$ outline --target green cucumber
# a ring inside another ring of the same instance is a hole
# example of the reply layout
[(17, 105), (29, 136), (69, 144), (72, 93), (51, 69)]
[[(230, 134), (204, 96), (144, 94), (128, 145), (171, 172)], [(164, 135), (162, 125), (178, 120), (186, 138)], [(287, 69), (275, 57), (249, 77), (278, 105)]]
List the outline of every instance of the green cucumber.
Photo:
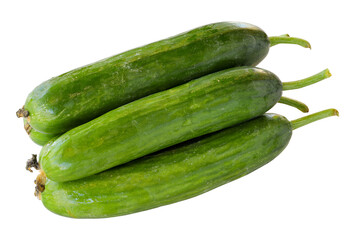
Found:
[[(48, 143), (51, 139), (59, 137), (59, 135), (55, 134), (43, 133), (38, 131), (30, 126), (27, 122), (26, 118), (24, 118), (24, 128), (29, 136), (33, 142), (41, 146), (43, 146)], [(303, 103), (294, 99), (282, 96), (279, 101), (279, 103), (281, 103), (294, 107), (303, 112), (306, 113), (309, 111), (308, 106), (307, 106)]]
[(43, 133), (38, 131), (30, 126), (30, 124), (28, 123), (26, 118), (24, 118), (24, 128), (27, 133), (32, 141), (37, 144), (41, 146), (45, 145), (48, 142), (52, 139), (60, 135), (55, 134)]
[[(51, 139), (58, 137), (60, 135), (55, 134), (43, 133), (38, 131), (30, 126), (27, 122), (26, 118), (24, 118), (24, 128), (32, 141), (37, 144), (41, 146), (43, 146), (48, 143)], [(294, 99), (282, 96), (279, 101), (279, 103), (281, 103), (294, 107), (303, 112), (306, 113), (309, 111), (308, 106), (307, 106), (303, 103)]]
[(118, 216), (146, 210), (173, 203), (193, 197), (206, 192), (250, 173), (268, 163), (283, 151), (292, 136), (292, 128), (296, 128), (325, 117), (339, 114), (336, 110), (331, 109), (306, 117), (301, 120), (290, 122), (284, 117), (276, 114), (268, 114), (238, 125), (209, 135), (188, 143), (177, 146), (155, 154), (144, 157), (132, 162), (86, 178), (70, 182), (58, 183), (51, 180), (47, 180), (45, 187), (41, 187), (46, 179), (39, 174), (38, 178), (39, 187), (43, 192), (38, 193), (47, 209), (59, 215), (76, 218), (98, 218)]
[(266, 70), (253, 67), (240, 67), (225, 70), (205, 76), (174, 88), (151, 95), (120, 107), (69, 131), (54, 140), (47, 143), (40, 152), (39, 162), (42, 169), (49, 179), (59, 182), (74, 180), (94, 174), (176, 144), (212, 132), (240, 123), (263, 114), (277, 103), (282, 94), (282, 84), (276, 75)]
[(164, 40), (160, 41), (113, 56), (92, 64), (73, 70), (42, 83), (31, 92), (27, 98), (24, 107), (17, 112), (17, 117), (25, 116), (32, 127), (41, 132), (53, 134), (60, 134), (89, 121), (107, 112), (132, 101), (146, 96), (184, 83), (196, 78), (221, 70), (238, 66), (255, 66), (267, 55), (271, 43), (273, 44), (293, 42), (302, 45), (307, 42), (300, 39), (294, 40), (288, 37), (268, 37), (260, 28), (246, 23), (230, 22), (221, 22), (200, 27)]

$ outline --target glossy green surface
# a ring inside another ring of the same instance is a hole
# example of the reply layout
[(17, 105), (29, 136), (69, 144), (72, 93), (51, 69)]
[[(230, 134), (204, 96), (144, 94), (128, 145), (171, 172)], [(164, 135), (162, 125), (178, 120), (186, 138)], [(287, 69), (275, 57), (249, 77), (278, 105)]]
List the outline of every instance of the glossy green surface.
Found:
[(51, 133), (61, 133), (87, 122), (113, 109), (137, 99), (184, 83), (207, 74), (232, 67), (241, 66), (255, 66), (267, 55), (270, 44), (266, 34), (256, 26), (244, 23), (222, 22), (200, 27), (185, 33), (113, 56), (92, 64), (73, 70), (44, 82), (33, 90), (28, 96), (24, 108), (29, 111), (29, 121), (32, 127), (42, 132)]
[[(44, 133), (40, 132), (35, 129), (31, 127), (29, 134), (28, 134), (31, 140), (35, 143), (41, 146), (43, 146), (49, 142), (52, 139), (60, 135), (54, 134)], [(24, 127), (27, 123), (27, 119), (24, 118)]]
[(39, 159), (41, 167), (49, 179), (59, 182), (73, 180), (88, 176), (187, 140), (231, 126), (261, 115), (277, 103), (282, 93), (282, 84), (276, 75), (266, 70), (253, 67), (239, 67), (225, 70), (205, 76), (174, 88), (151, 95), (120, 107), (101, 116), (85, 124), (70, 130), (55, 140), (50, 142), (42, 148)]
[(287, 145), (291, 137), (292, 132), (290, 123), (284, 117), (273, 114), (267, 114), (231, 128), (228, 128), (193, 141), (170, 148), (159, 153), (141, 158), (129, 163), (86, 178), (71, 182), (59, 183), (48, 180), (45, 190), (42, 194), (42, 201), (46, 208), (55, 213), (60, 215), (77, 218), (97, 218), (117, 216), (133, 213), (173, 203), (196, 196), (248, 174), (266, 164), (277, 156)]

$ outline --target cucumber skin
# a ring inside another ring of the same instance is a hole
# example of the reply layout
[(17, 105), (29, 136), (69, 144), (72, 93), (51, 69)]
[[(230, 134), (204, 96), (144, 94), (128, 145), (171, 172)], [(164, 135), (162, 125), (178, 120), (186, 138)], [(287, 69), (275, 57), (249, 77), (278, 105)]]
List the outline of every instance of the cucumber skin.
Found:
[(168, 89), (213, 72), (236, 66), (255, 66), (267, 55), (270, 45), (267, 35), (258, 27), (244, 23), (221, 22), (200, 27), (188, 32), (129, 51), (71, 71), (44, 82), (34, 89), (28, 96), (24, 108), (29, 111), (30, 116), (28, 120), (31, 126), (41, 132), (56, 134), (61, 133), (87, 122), (107, 112), (132, 101), (163, 90)]
[[(40, 132), (35, 129), (31, 127), (30, 133), (28, 134), (31, 140), (35, 143), (41, 146), (43, 146), (48, 143), (51, 139), (58, 137), (60, 135), (54, 134), (44, 133)], [(25, 126), (27, 124), (27, 120), (25, 117), (23, 121), (24, 123)]]
[(276, 104), (282, 95), (282, 84), (276, 75), (266, 70), (252, 67), (240, 67), (225, 70), (205, 76), (182, 85), (138, 100), (123, 106), (85, 124), (70, 130), (55, 140), (51, 141), (42, 148), (39, 159), (40, 165), (47, 177), (54, 181), (61, 182), (83, 178), (176, 144), (206, 134), (240, 123), (263, 114)]
[(275, 114), (265, 114), (265, 115), (241, 124), (201, 138), (158, 153), (141, 158), (129, 163), (80, 180), (61, 183), (47, 180), (46, 187), (41, 196), (44, 206), (49, 210), (59, 215), (76, 218), (103, 218), (124, 215), (146, 210), (173, 203), (199, 195), (250, 173), (268, 163), (281, 153), (288, 143), (292, 135), (291, 124), (286, 118)]

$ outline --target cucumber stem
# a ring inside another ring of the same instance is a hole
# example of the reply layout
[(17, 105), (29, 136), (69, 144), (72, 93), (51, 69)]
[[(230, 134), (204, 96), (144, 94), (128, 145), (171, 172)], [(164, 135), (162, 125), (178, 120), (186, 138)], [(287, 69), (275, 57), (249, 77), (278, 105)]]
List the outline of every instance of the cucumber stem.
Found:
[(335, 109), (327, 109), (304, 117), (294, 120), (291, 121), (291, 125), (293, 130), (294, 130), (301, 127), (311, 123), (328, 117), (335, 116), (339, 116), (339, 112)]
[(33, 172), (31, 168), (33, 167), (34, 168), (37, 170), (40, 170), (40, 168), (39, 164), (37, 160), (37, 156), (36, 154), (32, 154), (32, 158), (27, 160), (26, 165), (26, 170), (31, 171), (29, 172)]
[(331, 75), (329, 69), (326, 69), (314, 75), (307, 78), (295, 81), (285, 82), (283, 82), (283, 90), (290, 90), (302, 88), (313, 84), (323, 80), (330, 77)]
[(24, 109), (24, 106), (16, 112), (16, 115), (18, 118), (25, 117), (25, 118), (29, 116), (29, 112), (28, 111)]
[(276, 45), (279, 44), (295, 44), (301, 46), (305, 48), (307, 48), (311, 49), (311, 46), (309, 42), (303, 39), (299, 38), (291, 37), (287, 34), (283, 34), (285, 35), (275, 36), (269, 37), (269, 39), (271, 47)]
[(279, 103), (285, 104), (296, 108), (301, 111), (305, 113), (309, 112), (309, 109), (307, 105), (297, 100), (282, 96), (278, 102)]

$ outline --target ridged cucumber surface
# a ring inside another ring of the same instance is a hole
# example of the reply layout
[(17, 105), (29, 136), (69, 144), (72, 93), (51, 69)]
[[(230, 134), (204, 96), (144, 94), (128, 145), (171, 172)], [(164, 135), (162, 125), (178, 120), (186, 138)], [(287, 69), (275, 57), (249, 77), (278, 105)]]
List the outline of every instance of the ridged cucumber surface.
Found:
[(120, 107), (69, 131), (44, 146), (41, 151), (39, 159), (41, 168), (50, 179), (59, 182), (74, 180), (83, 178), (179, 143), (199, 136), (223, 129), (261, 115), (275, 105), (281, 97), (282, 91), (282, 84), (276, 75), (266, 70), (253, 67), (240, 67), (225, 70), (202, 77), (177, 87), (151, 95)]
[(89, 177), (74, 181), (61, 183), (47, 180), (45, 189), (41, 195), (43, 203), (48, 210), (60, 215), (76, 218), (97, 218), (117, 216), (133, 213), (173, 203), (199, 195), (250, 173), (266, 164), (280, 154), (287, 145), (292, 135), (291, 123), (285, 118), (275, 114), (265, 114), (265, 115), (241, 124), (200, 138), (136, 160), (127, 164), (117, 167)]
[(40, 132), (54, 134), (60, 134), (89, 121), (107, 112), (132, 101), (163, 90), (168, 89), (213, 72), (237, 66), (255, 66), (268, 54), (270, 42), (266, 34), (259, 28), (250, 24), (234, 22), (221, 22), (203, 26), (167, 39), (128, 51), (76, 69), (53, 78), (37, 86), (27, 97), (23, 110), (30, 112), (27, 119), (31, 126)]

